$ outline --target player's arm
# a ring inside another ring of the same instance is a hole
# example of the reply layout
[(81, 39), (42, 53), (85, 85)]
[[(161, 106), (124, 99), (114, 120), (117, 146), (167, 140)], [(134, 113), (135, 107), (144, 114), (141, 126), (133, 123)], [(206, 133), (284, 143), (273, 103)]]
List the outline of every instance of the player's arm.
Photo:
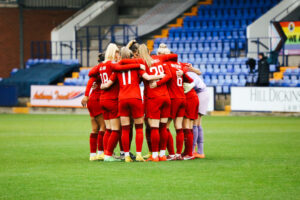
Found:
[(184, 92), (185, 93), (187, 93), (195, 87), (195, 83), (193, 82), (191, 83), (185, 83), (183, 84)]
[(168, 65), (166, 64), (161, 65), (163, 66), (164, 71), (165, 75), (162, 79), (157, 82), (156, 83), (157, 86), (159, 86), (166, 83), (168, 81), (172, 78), (172, 74), (171, 73)]
[(97, 77), (99, 73), (99, 65), (95, 66), (89, 71), (89, 72), (88, 76), (91, 77)]
[(141, 69), (141, 64), (137, 63), (133, 63), (135, 64), (122, 64), (124, 65), (118, 64), (113, 64), (112, 66), (112, 70), (115, 71), (124, 71), (128, 70)]
[(96, 78), (95, 77), (91, 77), (88, 82), (86, 87), (85, 94), (82, 100), (81, 101), (82, 106), (85, 107), (87, 104), (89, 97), (90, 92), (94, 82), (96, 81)]
[(148, 81), (161, 79), (164, 78), (165, 74), (157, 75), (150, 75), (143, 70), (140, 70), (139, 72), (142, 78)]
[(188, 71), (196, 73), (197, 75), (201, 75), (202, 74), (200, 70), (193, 67), (192, 64), (188, 63), (183, 63), (184, 65), (184, 69), (186, 69)]
[(189, 83), (195, 82), (194, 81), (194, 79), (189, 76), (187, 75), (189, 74), (184, 73), (183, 77), (183, 81)]
[(163, 62), (172, 61), (170, 60), (177, 62), (178, 56), (177, 54), (167, 54), (165, 55), (157, 55), (158, 58)]
[(140, 64), (144, 64), (144, 63), (143, 59), (137, 58), (133, 58), (135, 59), (122, 59), (120, 62), (119, 60), (119, 64), (123, 65), (126, 64), (138, 64), (136, 63)]
[(102, 83), (100, 88), (103, 90), (104, 90), (112, 86), (115, 81), (116, 81), (117, 77), (116, 73), (112, 73), (110, 77), (109, 76), (109, 80), (105, 83)]

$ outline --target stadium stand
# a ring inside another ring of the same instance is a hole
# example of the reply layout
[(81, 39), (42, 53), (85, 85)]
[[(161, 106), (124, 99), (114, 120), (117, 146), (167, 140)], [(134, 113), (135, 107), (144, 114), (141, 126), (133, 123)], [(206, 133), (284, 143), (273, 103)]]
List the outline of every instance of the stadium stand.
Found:
[[(242, 56), (246, 55), (247, 48), (246, 44), (247, 40), (246, 31), (247, 26), (258, 18), (279, 2), (281, 0), (247, 0), (243, 1), (235, 0), (227, 1), (219, 0), (215, 0), (211, 5), (199, 5), (192, 8), (190, 13), (185, 13), (183, 18), (177, 20), (177, 23), (169, 26), (171, 28), (162, 30), (162, 35), (157, 36), (153, 43), (154, 47), (153, 53), (155, 53), (160, 43), (166, 43), (171, 50), (179, 55), (179, 61), (191, 63), (202, 71), (204, 80), (207, 85), (216, 87), (216, 93), (230, 93), (230, 86), (245, 86), (247, 82), (256, 82), (257, 78), (257, 73), (249, 74), (249, 68), (245, 63), (248, 58)], [(271, 71), (275, 71), (277, 66), (271, 65)], [(148, 46), (151, 46), (151, 42), (148, 42)]]
[(45, 60), (32, 60), (28, 62), (27, 69), (13, 70), (11, 77), (3, 79), (0, 83), (0, 85), (12, 85), (17, 87), (18, 95), (20, 97), (26, 97), (30, 96), (30, 85), (46, 85), (55, 84), (60, 81), (63, 80), (66, 75), (74, 71), (78, 71), (79, 66), (78, 62), (74, 61), (60, 61), (60, 63), (53, 63), (53, 61), (47, 59)]

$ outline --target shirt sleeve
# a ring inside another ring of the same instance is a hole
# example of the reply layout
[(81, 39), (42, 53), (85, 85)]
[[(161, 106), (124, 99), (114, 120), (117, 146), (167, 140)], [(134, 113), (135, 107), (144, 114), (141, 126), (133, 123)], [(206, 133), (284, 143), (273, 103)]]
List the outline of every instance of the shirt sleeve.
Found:
[(117, 73), (113, 72), (109, 78), (112, 82), (115, 82), (117, 79)]
[(137, 59), (123, 59), (118, 63), (122, 65), (127, 64), (138, 64), (136, 63), (140, 64), (143, 64), (143, 62), (144, 64), (143, 59), (139, 59), (141, 58)]
[(90, 77), (94, 77), (98, 76), (99, 72), (99, 65), (95, 66), (89, 71), (88, 77), (89, 76)]
[(195, 80), (194, 79), (190, 77), (187, 73), (184, 73), (183, 78), (184, 83), (185, 82), (191, 83)]
[(140, 64), (136, 63), (134, 64), (122, 64), (124, 65), (118, 64), (113, 64), (112, 66), (112, 70), (115, 71), (122, 71), (136, 69), (140, 69)]
[(91, 88), (93, 84), (96, 80), (96, 78), (95, 77), (91, 77), (88, 81), (87, 86), (86, 84), (85, 96), (89, 96)]
[(164, 78), (163, 78), (157, 82), (157, 86), (159, 86), (165, 83), (172, 78), (172, 74), (171, 73), (168, 65), (166, 64), (164, 64), (162, 65), (164, 70), (165, 74)]
[(137, 72), (140, 74), (138, 75), (142, 77), (145, 72), (146, 74), (146, 71), (141, 69)]

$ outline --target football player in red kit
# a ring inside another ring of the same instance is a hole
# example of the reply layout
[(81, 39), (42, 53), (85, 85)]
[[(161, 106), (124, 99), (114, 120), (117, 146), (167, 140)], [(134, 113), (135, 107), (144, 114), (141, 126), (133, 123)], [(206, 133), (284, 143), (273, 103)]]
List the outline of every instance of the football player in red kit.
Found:
[[(100, 106), (104, 113), (103, 113), (106, 129), (103, 139), (104, 151), (105, 154), (104, 161), (121, 161), (112, 157), (113, 151), (119, 139), (120, 129), (120, 120), (118, 116), (118, 99), (119, 87), (118, 83), (112, 84), (112, 86), (105, 90), (101, 90), (100, 101)], [(116, 44), (110, 43), (107, 48), (105, 55), (105, 61), (99, 65), (98, 70), (91, 72), (99, 75), (101, 80), (101, 84), (107, 83), (114, 74), (112, 70), (112, 64), (119, 60), (119, 50)]]
[[(90, 114), (92, 128), (92, 132), (90, 135), (90, 160), (92, 161), (99, 160), (103, 160), (104, 158), (103, 147), (103, 137), (105, 130), (105, 126), (103, 118), (103, 112), (100, 107), (100, 91), (101, 93), (100, 86), (101, 80), (96, 76), (92, 76), (89, 80), (86, 87), (85, 95), (82, 100), (81, 102), (84, 108), (86, 105)], [(103, 62), (104, 58), (103, 54), (99, 54), (99, 58), (98, 63)], [(97, 148), (98, 145), (98, 151), (96, 154)], [(93, 67), (97, 69), (97, 66)]]
[[(198, 114), (199, 100), (198, 96), (195, 90), (191, 88), (190, 92), (185, 90), (186, 100), (188, 103), (186, 104), (186, 108), (183, 123), (184, 134), (185, 140), (185, 149), (183, 155), (183, 159), (186, 160), (194, 159), (193, 152), (193, 126), (194, 120), (198, 119)], [(181, 63), (184, 67), (184, 71), (186, 72), (192, 69), (191, 64)]]
[[(169, 93), (171, 100), (171, 111), (170, 116), (167, 127), (169, 128), (171, 122), (173, 118), (176, 131), (176, 149), (177, 147), (176, 158), (173, 145), (173, 138), (170, 132), (168, 130), (168, 143), (169, 149), (168, 147), (169, 153), (168, 160), (182, 160), (181, 154), (183, 146), (184, 140), (184, 134), (182, 128), (183, 116), (184, 118), (186, 100), (183, 87), (183, 82), (194, 82), (187, 74), (183, 72), (183, 68), (181, 64), (177, 62), (177, 54), (171, 54), (170, 51), (165, 44), (160, 44), (159, 48), (157, 52), (159, 55), (163, 55), (168, 59), (164, 59), (164, 64), (168, 65), (172, 75), (172, 77), (167, 84)], [(169, 55), (165, 55), (165, 54), (169, 54)]]
[[(151, 129), (151, 144), (152, 156), (147, 160), (156, 162), (160, 160), (158, 154), (159, 150), (160, 140), (165, 140), (167, 139), (165, 132), (160, 132), (160, 123), (165, 124), (167, 123), (170, 112), (170, 103), (171, 103), (167, 88), (166, 83), (171, 77), (170, 71), (168, 67), (163, 65), (162, 64), (159, 59), (154, 59), (149, 55), (149, 51), (145, 44), (139, 45), (139, 55), (144, 61), (146, 65), (146, 72), (150, 75), (160, 75), (165, 74), (164, 78), (158, 81), (145, 82), (145, 91), (147, 95), (146, 110), (146, 116), (148, 119)], [(163, 141), (164, 144), (167, 141)], [(165, 158), (162, 159), (165, 160)]]
[[(153, 76), (148, 75), (144, 70), (123, 70), (121, 66), (116, 75), (120, 86), (119, 99), (119, 113), (121, 121), (122, 129), (122, 142), (125, 154), (125, 162), (133, 162), (129, 154), (129, 143), (130, 121), (131, 116), (134, 120), (136, 131), (136, 161), (144, 161), (141, 153), (143, 142), (143, 118), (144, 112), (141, 94), (140, 87), (139, 88), (140, 77), (141, 77), (149, 81), (158, 79), (163, 78), (164, 74), (159, 76), (151, 75)], [(121, 55), (122, 59), (119, 63), (127, 66), (133, 61), (126, 59), (131, 57), (131, 52), (128, 48), (124, 47), (121, 50)], [(109, 87), (116, 80), (111, 80), (102, 87)], [(136, 64), (135, 68), (140, 68), (140, 64)]]

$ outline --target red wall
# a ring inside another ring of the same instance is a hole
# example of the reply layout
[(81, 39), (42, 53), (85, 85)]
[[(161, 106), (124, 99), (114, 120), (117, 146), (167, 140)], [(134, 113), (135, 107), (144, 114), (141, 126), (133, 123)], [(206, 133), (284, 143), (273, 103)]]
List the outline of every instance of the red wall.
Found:
[[(0, 8), (0, 77), (4, 78), (9, 77), (10, 72), (14, 68), (19, 68), (20, 63), (19, 26), (19, 8)], [(53, 10), (41, 9), (43, 10), (35, 9), (24, 9), (23, 16), (24, 28), (23, 32), (24, 38), (24, 64), (30, 57), (30, 45), (31, 41), (36, 40), (50, 40), (51, 34), (51, 30), (76, 12), (76, 10)]]

